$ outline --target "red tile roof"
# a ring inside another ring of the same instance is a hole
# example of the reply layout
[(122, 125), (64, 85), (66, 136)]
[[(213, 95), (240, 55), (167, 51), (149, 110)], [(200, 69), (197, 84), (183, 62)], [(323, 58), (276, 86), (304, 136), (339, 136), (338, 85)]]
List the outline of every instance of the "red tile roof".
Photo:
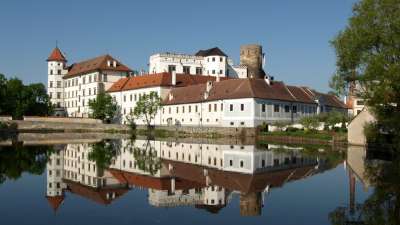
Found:
[(341, 108), (345, 109), (349, 107), (336, 96), (331, 94), (322, 93), (306, 87), (302, 87), (303, 90), (310, 95), (315, 99), (319, 99), (323, 101), (325, 105), (336, 108)]
[[(129, 188), (125, 187), (107, 188), (95, 188), (83, 185), (79, 183), (73, 181), (67, 180), (63, 180), (67, 185), (70, 192), (86, 198), (100, 204), (107, 205), (129, 191)], [(109, 198), (106, 196), (110, 193), (115, 193), (115, 198)]]
[(46, 196), (47, 199), (50, 205), (54, 211), (57, 211), (59, 207), (62, 203), (64, 200), (64, 195), (60, 195), (62, 196)]
[[(152, 74), (136, 76), (132, 76), (128, 78), (122, 78), (112, 85), (107, 91), (108, 92), (124, 91), (129, 90), (145, 88), (152, 87), (172, 87), (172, 77), (171, 73), (163, 72), (165, 73)], [(181, 87), (203, 83), (205, 83), (208, 81), (215, 81), (217, 77), (209, 76), (198, 75), (180, 74), (176, 74), (176, 87)], [(225, 80), (229, 78), (221, 78), (221, 80)]]
[(201, 84), (187, 87), (175, 88), (170, 91), (173, 97), (170, 101), (169, 97), (163, 101), (163, 104), (174, 104), (191, 103), (205, 101), (210, 101), (226, 99), (255, 98), (264, 99), (280, 100), (294, 102), (301, 102), (313, 104), (317, 104), (312, 99), (308, 97), (302, 92), (292, 87), (293, 92), (282, 82), (274, 81), (272, 85), (268, 85), (263, 79), (230, 79), (217, 82), (213, 82), (208, 98), (204, 101), (204, 94), (207, 84)]
[[(86, 73), (98, 71), (110, 71), (127, 72), (132, 72), (132, 70), (126, 66), (121, 63), (110, 55), (104, 55), (95, 58), (83, 61), (78, 63), (72, 64), (69, 68), (68, 74), (63, 77), (66, 78), (79, 75)], [(112, 62), (116, 60), (116, 67), (113, 67)], [(111, 66), (108, 66), (108, 61), (111, 61)]]
[(60, 49), (57, 46), (56, 49), (55, 47), (49, 56), (47, 60), (48, 61), (60, 61), (65, 62), (67, 61), (65, 57), (62, 53)]
[[(114, 169), (107, 169), (115, 178), (117, 178), (120, 183), (125, 183), (131, 185), (159, 190), (171, 190), (171, 177), (162, 177), (162, 178), (143, 175), (138, 174), (130, 172)], [(200, 187), (202, 187), (202, 185), (195, 181), (191, 181), (184, 179), (179, 178), (175, 180), (175, 190), (185, 190)]]

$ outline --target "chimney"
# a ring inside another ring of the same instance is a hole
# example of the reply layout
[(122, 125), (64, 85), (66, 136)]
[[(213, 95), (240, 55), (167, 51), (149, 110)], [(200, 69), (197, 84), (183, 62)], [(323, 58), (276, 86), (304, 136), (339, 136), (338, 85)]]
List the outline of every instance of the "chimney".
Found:
[(176, 84), (176, 71), (172, 71), (172, 76), (171, 81), (172, 79), (172, 85), (175, 86)]
[(206, 90), (207, 93), (210, 92), (210, 91), (212, 87), (212, 81), (208, 81), (207, 83)]
[(113, 67), (117, 68), (115, 67), (117, 67), (117, 63), (114, 59), (113, 63)]
[(267, 75), (266, 74), (264, 78), (265, 82), (269, 85), (272, 85), (272, 81), (275, 79), (271, 76)]

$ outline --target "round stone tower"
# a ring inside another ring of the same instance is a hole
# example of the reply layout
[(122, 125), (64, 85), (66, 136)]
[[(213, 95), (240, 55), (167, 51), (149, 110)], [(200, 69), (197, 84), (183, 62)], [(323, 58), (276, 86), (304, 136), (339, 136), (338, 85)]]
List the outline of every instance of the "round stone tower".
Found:
[(262, 67), (263, 61), (263, 59), (262, 46), (257, 44), (251, 44), (247, 45), (242, 45), (240, 48), (240, 64), (242, 65), (246, 65), (248, 68), (248, 77), (251, 78), (264, 78), (265, 74)]

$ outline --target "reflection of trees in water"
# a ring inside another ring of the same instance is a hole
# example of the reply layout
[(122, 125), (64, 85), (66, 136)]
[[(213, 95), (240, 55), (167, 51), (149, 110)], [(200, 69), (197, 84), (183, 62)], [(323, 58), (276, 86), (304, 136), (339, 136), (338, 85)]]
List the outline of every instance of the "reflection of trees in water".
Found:
[[(146, 140), (146, 144), (144, 144), (142, 148), (138, 147), (134, 147), (131, 150), (133, 153), (135, 161), (135, 165), (137, 165), (138, 169), (139, 169), (152, 175), (156, 174), (159, 170), (161, 167), (161, 161), (157, 154), (156, 150), (155, 150), (154, 146), (151, 145), (150, 140)], [(134, 144), (131, 145), (134, 146)]]
[(15, 180), (21, 177), (22, 173), (27, 172), (32, 174), (39, 175), (45, 171), (47, 162), (50, 156), (54, 151), (53, 146), (20, 146), (16, 146), (4, 147), (0, 147), (0, 183), (2, 183), (8, 179), (12, 179)]
[(99, 171), (103, 171), (108, 168), (111, 164), (112, 160), (118, 155), (119, 155), (121, 146), (121, 140), (103, 140), (101, 141), (91, 145), (92, 148), (88, 155), (89, 160), (94, 161)]
[(400, 176), (400, 155), (396, 154), (392, 159), (391, 162), (370, 162), (366, 164), (366, 170), (365, 174), (370, 182), (374, 186), (374, 190), (372, 194), (364, 203), (356, 205), (354, 209), (343, 207), (339, 207), (329, 215), (332, 224), (338, 225), (341, 224), (357, 224), (380, 225), (389, 225), (400, 224)]

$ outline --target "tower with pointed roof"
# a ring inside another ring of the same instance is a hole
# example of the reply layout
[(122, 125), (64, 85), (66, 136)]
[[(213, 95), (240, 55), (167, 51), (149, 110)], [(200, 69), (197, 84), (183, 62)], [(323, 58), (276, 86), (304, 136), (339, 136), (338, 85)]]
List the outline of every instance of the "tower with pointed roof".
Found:
[(48, 65), (48, 76), (47, 91), (50, 98), (51, 103), (55, 106), (56, 113), (61, 113), (65, 107), (64, 102), (64, 97), (63, 76), (68, 73), (66, 62), (67, 64), (67, 59), (58, 47), (56, 46), (51, 53), (47, 59)]
[(47, 164), (47, 178), (46, 197), (51, 207), (56, 211), (64, 200), (64, 189), (66, 188), (66, 184), (63, 182), (64, 160), (64, 145), (56, 146), (55, 149), (56, 151), (50, 155), (50, 158)]

